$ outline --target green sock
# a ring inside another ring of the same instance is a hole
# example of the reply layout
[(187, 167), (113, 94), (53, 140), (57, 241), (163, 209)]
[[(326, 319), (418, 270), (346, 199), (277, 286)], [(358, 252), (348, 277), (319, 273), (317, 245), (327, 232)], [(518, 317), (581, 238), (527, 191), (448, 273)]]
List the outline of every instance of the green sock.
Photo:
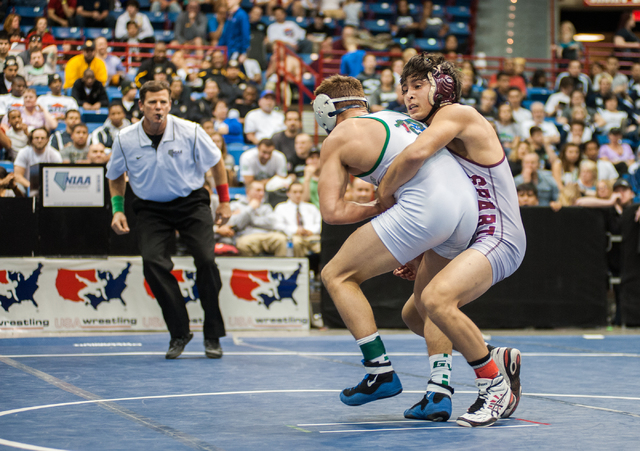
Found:
[(384, 345), (378, 332), (358, 340), (357, 343), (359, 345), (365, 361), (369, 361), (381, 364), (389, 362)]

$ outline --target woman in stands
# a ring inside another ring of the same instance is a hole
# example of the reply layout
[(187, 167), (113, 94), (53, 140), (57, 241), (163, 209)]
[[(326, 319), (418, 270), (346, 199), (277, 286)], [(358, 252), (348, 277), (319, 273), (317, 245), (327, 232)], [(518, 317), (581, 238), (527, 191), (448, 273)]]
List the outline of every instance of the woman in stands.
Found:
[(531, 145), (526, 141), (520, 141), (518, 145), (515, 149), (509, 156), (508, 161), (512, 174), (514, 177), (521, 174), (522, 170), (522, 161), (525, 155), (533, 152)]
[(577, 183), (579, 172), (579, 165), (582, 158), (582, 153), (581, 148), (578, 144), (570, 143), (566, 143), (562, 148), (560, 152), (559, 158), (552, 163), (552, 174), (561, 192), (568, 184)]
[[(226, 144), (223, 137), (219, 132), (213, 131), (210, 136), (215, 144), (220, 148), (227, 173), (227, 175), (229, 186), (238, 186), (237, 175), (235, 169), (236, 163), (234, 157), (228, 153)], [(203, 122), (203, 128), (206, 126)], [(214, 127), (211, 120), (212, 128)]]
[(638, 54), (640, 54), (640, 39), (632, 31), (636, 24), (633, 11), (626, 11), (621, 14), (619, 25), (613, 39), (616, 52), (631, 54), (635, 53), (635, 55), (631, 56), (620, 57), (621, 60), (634, 61), (638, 61)]
[(225, 143), (229, 144), (234, 143), (244, 143), (243, 130), (243, 126), (237, 119), (228, 117), (229, 109), (225, 100), (218, 100), (215, 105), (213, 111), (214, 127), (215, 131), (223, 135)]
[(620, 175), (626, 174), (628, 171), (628, 167), (632, 165), (635, 161), (635, 155), (630, 145), (622, 142), (623, 131), (619, 128), (613, 128), (608, 132), (609, 142), (602, 145), (600, 148), (598, 157), (613, 164)]
[(28, 41), (32, 35), (38, 35), (41, 37), (43, 45), (46, 46), (55, 44), (55, 39), (48, 29), (48, 21), (46, 17), (37, 18), (34, 26), (29, 32), (27, 36)]
[(513, 116), (511, 107), (507, 102), (499, 106), (498, 111), (497, 119), (495, 122), (496, 128), (500, 141), (507, 156), (509, 156), (513, 149), (517, 148), (520, 141), (522, 139), (520, 126), (516, 122)]
[(21, 40), (25, 37), (24, 33), (20, 30), (20, 16), (16, 14), (11, 13), (6, 16), (4, 23), (3, 29), (8, 33), (10, 38), (10, 42), (16, 42)]
[(371, 107), (371, 111), (374, 112), (380, 111), (386, 109), (390, 103), (397, 99), (397, 95), (395, 89), (395, 79), (393, 72), (390, 68), (385, 68), (380, 73), (380, 85), (372, 94), (369, 100)]
[[(37, 128), (45, 127), (50, 132), (56, 129), (58, 124), (57, 120), (50, 114), (46, 108), (43, 109), (41, 106), (36, 104), (37, 96), (35, 89), (30, 88), (25, 90), (23, 97), (23, 106), (19, 108), (24, 124), (30, 127)], [(5, 115), (1, 123), (4, 125), (8, 124), (8, 115)]]
[[(572, 22), (568, 21), (564, 21), (560, 25), (559, 39), (553, 47), (557, 58), (565, 60), (581, 60), (584, 49), (581, 43), (575, 41), (574, 37), (576, 33), (576, 29)], [(567, 67), (566, 63), (559, 65), (561, 67)]]

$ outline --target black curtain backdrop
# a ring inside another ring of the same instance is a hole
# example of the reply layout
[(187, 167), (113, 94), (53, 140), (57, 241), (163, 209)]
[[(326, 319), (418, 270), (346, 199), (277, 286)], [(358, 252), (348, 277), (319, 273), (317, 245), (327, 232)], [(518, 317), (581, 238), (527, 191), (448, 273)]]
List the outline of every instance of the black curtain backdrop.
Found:
[(623, 212), (622, 219), (622, 253), (621, 294), (622, 324), (629, 326), (636, 327), (640, 327), (640, 226), (634, 219), (637, 208), (628, 208)]

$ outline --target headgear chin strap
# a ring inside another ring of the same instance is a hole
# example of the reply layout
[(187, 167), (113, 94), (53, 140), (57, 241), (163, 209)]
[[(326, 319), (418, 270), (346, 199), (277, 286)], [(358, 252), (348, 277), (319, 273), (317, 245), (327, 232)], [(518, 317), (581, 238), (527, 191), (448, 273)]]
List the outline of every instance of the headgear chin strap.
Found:
[(331, 98), (325, 94), (319, 94), (315, 99), (313, 103), (313, 108), (318, 125), (325, 129), (329, 133), (335, 128), (338, 115), (347, 110), (353, 108), (360, 108), (360, 105), (350, 105), (336, 110), (335, 104), (340, 102), (352, 100), (364, 101), (368, 110), (368, 100), (364, 97), (351, 96), (336, 98)]
[(426, 123), (435, 113), (441, 106), (448, 105), (456, 102), (456, 98), (455, 81), (451, 76), (441, 72), (439, 65), (433, 72), (428, 72), (427, 76), (431, 87), (429, 93), (429, 101), (433, 107), (424, 122)]

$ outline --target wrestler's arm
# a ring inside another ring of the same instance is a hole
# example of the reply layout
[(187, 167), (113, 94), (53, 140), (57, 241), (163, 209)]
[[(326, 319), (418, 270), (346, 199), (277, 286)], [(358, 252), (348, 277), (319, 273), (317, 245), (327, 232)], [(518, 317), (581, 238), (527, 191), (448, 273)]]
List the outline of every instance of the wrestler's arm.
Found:
[[(348, 224), (355, 223), (379, 214), (381, 210), (378, 204), (360, 204), (344, 200), (344, 196), (349, 180), (349, 174), (340, 157), (341, 153), (347, 149), (348, 142), (337, 132), (326, 138), (322, 145), (321, 156), (321, 170), (318, 185), (318, 192), (322, 219), (329, 224)], [(350, 146), (354, 146), (353, 139)]]
[(378, 188), (378, 194), (380, 201), (384, 207), (388, 208), (394, 203), (393, 195), (401, 186), (414, 177), (426, 159), (430, 157), (448, 144), (461, 133), (467, 121), (464, 108), (460, 109), (444, 107), (434, 118), (430, 126), (419, 135), (415, 142), (406, 147), (395, 159), (384, 176)]

